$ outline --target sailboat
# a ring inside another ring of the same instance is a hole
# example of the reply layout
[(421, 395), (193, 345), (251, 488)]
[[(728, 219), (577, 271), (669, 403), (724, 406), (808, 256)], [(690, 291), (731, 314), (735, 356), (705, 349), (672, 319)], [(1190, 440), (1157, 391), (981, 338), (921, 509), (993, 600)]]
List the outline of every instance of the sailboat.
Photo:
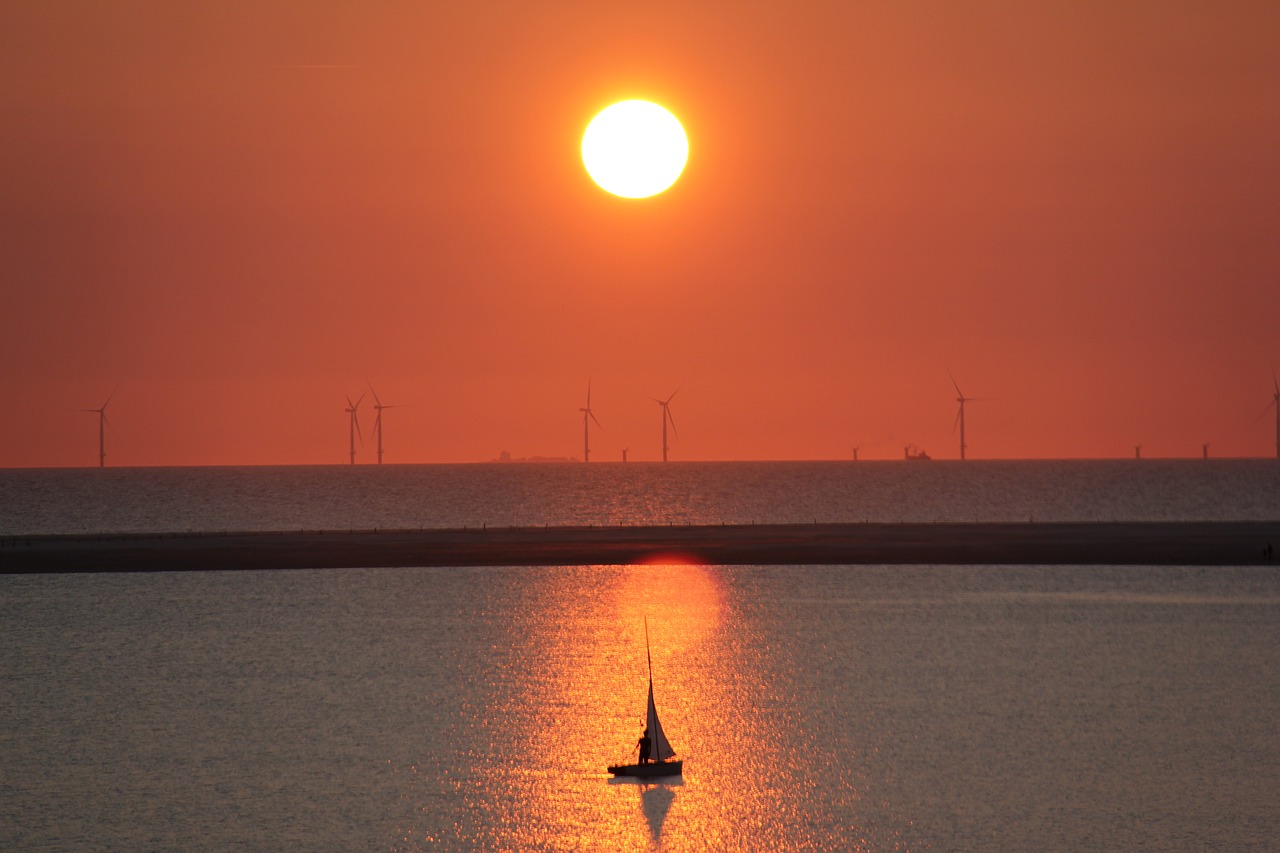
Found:
[(683, 760), (674, 760), (675, 753), (662, 728), (657, 712), (654, 697), (651, 654), (650, 652), (646, 616), (645, 623), (646, 655), (648, 663), (649, 679), (645, 734), (648, 742), (647, 754), (638, 756), (638, 763), (614, 765), (607, 767), (608, 772), (615, 776), (640, 777), (665, 777), (682, 775)]

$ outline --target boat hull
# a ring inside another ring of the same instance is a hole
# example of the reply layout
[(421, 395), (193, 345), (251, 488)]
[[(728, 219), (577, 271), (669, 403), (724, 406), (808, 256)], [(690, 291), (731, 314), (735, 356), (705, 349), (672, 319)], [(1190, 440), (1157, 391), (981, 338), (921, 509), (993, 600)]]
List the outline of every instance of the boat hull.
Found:
[(649, 778), (677, 776), (682, 775), (682, 760), (654, 762), (640, 764), (633, 764), (609, 766), (607, 769), (609, 773), (615, 776), (623, 776)]

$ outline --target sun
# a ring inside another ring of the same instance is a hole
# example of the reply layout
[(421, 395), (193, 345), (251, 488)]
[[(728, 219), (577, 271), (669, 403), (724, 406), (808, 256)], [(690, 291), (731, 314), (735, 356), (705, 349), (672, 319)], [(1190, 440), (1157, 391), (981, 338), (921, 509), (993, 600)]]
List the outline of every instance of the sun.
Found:
[(667, 190), (682, 174), (688, 158), (688, 140), (682, 125), (673, 114), (658, 104), (641, 100), (628, 100), (613, 104), (597, 114), (587, 127), (582, 139), (582, 156), (585, 169), (598, 186), (615, 195), (627, 198), (646, 198)]

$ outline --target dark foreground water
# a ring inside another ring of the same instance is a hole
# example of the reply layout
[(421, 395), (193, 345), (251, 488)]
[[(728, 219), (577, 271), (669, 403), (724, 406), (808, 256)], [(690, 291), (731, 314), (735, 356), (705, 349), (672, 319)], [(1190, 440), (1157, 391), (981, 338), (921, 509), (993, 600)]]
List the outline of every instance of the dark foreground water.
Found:
[[(554, 567), (0, 577), (0, 850), (1065, 850), (1274, 850), (1280, 834), (1280, 568), (558, 566)], [(1279, 465), (1227, 461), (1211, 464), (1042, 463), (973, 465), (627, 466), (451, 466), (387, 469), (0, 472), (3, 532), (324, 527), (685, 521), (900, 520), (1244, 519), (1280, 517)], [(663, 726), (687, 765), (681, 784), (613, 783), (603, 767), (627, 757), (639, 734), (645, 698), (644, 618), (648, 617)]]
[[(832, 850), (1272, 850), (1280, 833), (1280, 666), (1280, 575), (1271, 569), (925, 568), (641, 566), (8, 577), (0, 587), (0, 847), (9, 850), (827, 849)], [(603, 767), (626, 756), (639, 735), (645, 692), (643, 617), (652, 632), (657, 697), (670, 738), (687, 763), (682, 785), (611, 783)]]

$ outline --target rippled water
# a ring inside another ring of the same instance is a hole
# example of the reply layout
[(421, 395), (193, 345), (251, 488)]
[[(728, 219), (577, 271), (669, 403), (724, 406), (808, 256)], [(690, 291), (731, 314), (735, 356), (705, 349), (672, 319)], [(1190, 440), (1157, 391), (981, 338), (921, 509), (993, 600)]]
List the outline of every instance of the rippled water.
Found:
[[(921, 850), (1276, 849), (1280, 779), (1280, 572), (1273, 568), (600, 566), (0, 577), (0, 850)], [(0, 471), (0, 533), (822, 520), (1280, 519), (1280, 466), (1268, 460), (1143, 462), (400, 466), (344, 468)], [(628, 756), (640, 731), (645, 699), (644, 617), (651, 627), (657, 698), (665, 729), (686, 765), (679, 785), (615, 782), (603, 768)]]
[[(1280, 789), (1280, 578), (1270, 569), (947, 568), (642, 566), (10, 577), (0, 585), (0, 848), (19, 850), (328, 849), (337, 850), (924, 850), (1273, 849), (1280, 827), (1274, 792)], [(665, 727), (687, 768), (681, 784), (613, 783), (603, 767), (626, 756), (639, 733), (645, 697), (644, 616), (650, 618), (657, 696)]]
[(886, 521), (1274, 520), (1280, 518), (1280, 460), (969, 461), (899, 462), (505, 464), (248, 468), (0, 469), (0, 535), (75, 532), (393, 528), (583, 524), (661, 524)]

